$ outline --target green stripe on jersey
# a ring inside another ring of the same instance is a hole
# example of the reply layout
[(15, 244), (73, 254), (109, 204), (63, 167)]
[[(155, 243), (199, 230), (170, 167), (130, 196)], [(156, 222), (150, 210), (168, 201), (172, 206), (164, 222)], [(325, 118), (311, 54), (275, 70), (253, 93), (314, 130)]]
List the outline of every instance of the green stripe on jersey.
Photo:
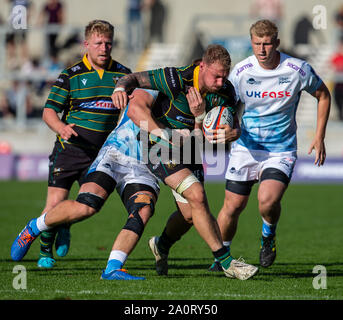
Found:
[(93, 120), (78, 117), (75, 115), (71, 115), (69, 116), (68, 117), (68, 123), (74, 123), (78, 126), (94, 131), (103, 132), (108, 132), (113, 130), (113, 123), (116, 123), (118, 119), (118, 115), (113, 115), (112, 122), (111, 119), (107, 118), (107, 122), (100, 121), (92, 119)]

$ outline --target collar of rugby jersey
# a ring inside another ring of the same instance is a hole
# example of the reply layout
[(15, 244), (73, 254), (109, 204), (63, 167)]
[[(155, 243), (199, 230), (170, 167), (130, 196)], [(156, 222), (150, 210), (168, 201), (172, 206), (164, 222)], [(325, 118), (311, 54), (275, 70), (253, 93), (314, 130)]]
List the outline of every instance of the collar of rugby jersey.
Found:
[[(196, 66), (193, 72), (193, 84), (196, 89), (200, 92), (199, 85), (199, 76), (200, 66), (198, 66), (200, 65)], [(205, 97), (206, 95), (206, 91), (203, 95), (202, 93), (202, 97)]]
[[(85, 65), (88, 69), (89, 70), (93, 69), (92, 68), (92, 67), (87, 57), (87, 53), (86, 55), (85, 53), (82, 60)], [(96, 70), (99, 75), (100, 79), (102, 79), (105, 69), (96, 69), (94, 67), (94, 70)], [(109, 70), (111, 68), (113, 61), (111, 57), (110, 60), (110, 61), (106, 69), (107, 70)]]

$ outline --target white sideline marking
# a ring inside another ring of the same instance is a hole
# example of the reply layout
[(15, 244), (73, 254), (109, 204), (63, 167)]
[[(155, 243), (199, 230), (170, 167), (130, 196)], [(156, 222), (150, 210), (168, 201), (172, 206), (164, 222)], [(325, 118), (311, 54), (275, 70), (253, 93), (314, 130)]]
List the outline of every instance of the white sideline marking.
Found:
[[(216, 294), (211, 294), (207, 295), (205, 294), (201, 294), (202, 298), (207, 296), (210, 298), (216, 297), (218, 299), (222, 297), (227, 298), (233, 297), (234, 298), (265, 299), (327, 299), (331, 299), (335, 297), (328, 295), (323, 296), (307, 295), (284, 296), (282, 295), (278, 296), (274, 295), (247, 295), (241, 294), (219, 293)], [(44, 291), (44, 293), (58, 294), (65, 295), (83, 295), (92, 294), (99, 295), (112, 294), (114, 291), (104, 290), (95, 290), (97, 291), (88, 290), (74, 291), (70, 290), (66, 291), (57, 289), (53, 291)], [(193, 294), (177, 292), (170, 292), (172, 291), (164, 292), (145, 292), (141, 291), (139, 292), (135, 292), (135, 294), (146, 296), (158, 295), (177, 296), (193, 297), (197, 298), (198, 294)], [(41, 293), (33, 288), (29, 290), (22, 290), (21, 293), (33, 294), (40, 295)], [(16, 290), (12, 289), (12, 290), (6, 289), (8, 290), (0, 290), (0, 293), (12, 293)], [(127, 296), (132, 294), (132, 292), (120, 292), (120, 295)]]

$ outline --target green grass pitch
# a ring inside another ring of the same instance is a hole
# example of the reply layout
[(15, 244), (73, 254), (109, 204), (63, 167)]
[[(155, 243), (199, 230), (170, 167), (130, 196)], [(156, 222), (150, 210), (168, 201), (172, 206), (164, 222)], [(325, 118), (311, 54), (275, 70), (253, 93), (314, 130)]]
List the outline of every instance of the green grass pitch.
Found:
[[(154, 261), (147, 245), (149, 237), (160, 234), (169, 215), (175, 208), (172, 196), (168, 188), (162, 187), (155, 214), (149, 223), (139, 243), (125, 265), (131, 274), (145, 276), (147, 281), (108, 281), (100, 280), (101, 271), (105, 267), (113, 241), (126, 220), (126, 212), (117, 194), (113, 194), (99, 214), (72, 227), (72, 242), (69, 254), (63, 258), (58, 258), (56, 267), (51, 270), (41, 270), (36, 265), (39, 248), (39, 240), (35, 242), (22, 262), (13, 262), (10, 258), (10, 247), (17, 234), (24, 226), (28, 220), (39, 215), (44, 205), (46, 192), (46, 182), (30, 182), (4, 181), (0, 183), (1, 194), (0, 217), (0, 300), (63, 299), (160, 300), (237, 300), (255, 300), (270, 299), (293, 300), (339, 300), (343, 298), (343, 236), (342, 185), (290, 185), (284, 197), (282, 204), (283, 209), (277, 232), (277, 258), (273, 266), (267, 269), (260, 268), (259, 273), (252, 279), (245, 281), (225, 278), (221, 273), (211, 273), (206, 270), (212, 261), (212, 255), (207, 246), (193, 228), (172, 249), (170, 255), (170, 268), (168, 277), (157, 277), (154, 268)], [(257, 211), (256, 186), (248, 205), (241, 217), (237, 234), (232, 246), (232, 254), (236, 257), (242, 256), (249, 263), (258, 264), (261, 220)], [(222, 204), (224, 193), (224, 184), (206, 184), (207, 193), (212, 212), (216, 216)], [(13, 281), (17, 275), (13, 270), (16, 265), (23, 265), (27, 272), (27, 289), (14, 290)], [(313, 284), (318, 273), (312, 273), (316, 265), (323, 265), (327, 270), (326, 288), (315, 289)], [(71, 198), (75, 197), (77, 189), (73, 188)]]

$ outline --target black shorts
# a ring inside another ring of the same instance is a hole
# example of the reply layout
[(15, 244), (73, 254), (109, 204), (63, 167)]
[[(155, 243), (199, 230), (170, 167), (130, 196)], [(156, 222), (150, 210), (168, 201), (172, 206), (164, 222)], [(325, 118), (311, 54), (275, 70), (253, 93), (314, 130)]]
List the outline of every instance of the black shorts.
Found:
[[(258, 180), (244, 181), (240, 181), (226, 180), (226, 190), (237, 194), (249, 196), (251, 192), (253, 185), (258, 182)], [(285, 173), (280, 170), (276, 168), (266, 168), (262, 173), (260, 178), (260, 182), (271, 179), (272, 180), (276, 180), (281, 182), (288, 186), (290, 179)]]
[(63, 188), (69, 190), (74, 182), (77, 180), (80, 186), (84, 183), (84, 179), (89, 167), (97, 156), (98, 150), (94, 149), (84, 149), (77, 146), (65, 143), (62, 146), (60, 142), (56, 140), (54, 148), (49, 158), (49, 167), (48, 186)]

